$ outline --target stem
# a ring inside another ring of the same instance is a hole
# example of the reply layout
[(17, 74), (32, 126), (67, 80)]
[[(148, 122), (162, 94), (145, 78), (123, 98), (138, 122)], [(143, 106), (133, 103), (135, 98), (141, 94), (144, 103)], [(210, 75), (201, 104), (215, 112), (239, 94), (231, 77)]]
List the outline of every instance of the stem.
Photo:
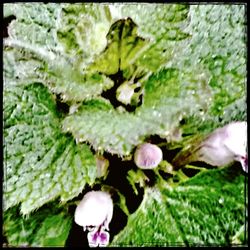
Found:
[(180, 179), (181, 183), (182, 182), (186, 181), (190, 178), (186, 176), (182, 171), (183, 170), (179, 170), (176, 174)]
[[(122, 195), (118, 189), (107, 185), (103, 185), (101, 190), (104, 191), (106, 191), (110, 193), (110, 191), (113, 192), (115, 191), (118, 195), (119, 197), (119, 202), (116, 203), (128, 217), (130, 215), (126, 205), (126, 200), (123, 194)], [(135, 190), (137, 191), (136, 188)]]
[(207, 171), (208, 169), (201, 167), (199, 167), (191, 165), (186, 165), (185, 168), (192, 169), (196, 169), (202, 171)]
[(169, 142), (162, 142), (156, 145), (159, 147), (166, 146), (168, 143)]

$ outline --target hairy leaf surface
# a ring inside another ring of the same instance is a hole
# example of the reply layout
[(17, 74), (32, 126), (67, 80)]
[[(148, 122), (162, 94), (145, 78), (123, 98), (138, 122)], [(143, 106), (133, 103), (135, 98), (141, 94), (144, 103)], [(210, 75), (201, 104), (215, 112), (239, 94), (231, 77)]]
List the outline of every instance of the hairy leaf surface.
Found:
[[(201, 131), (205, 129), (209, 132), (215, 128), (235, 120), (246, 120), (246, 26), (245, 5), (191, 5), (189, 11), (189, 16), (190, 22), (183, 30), (191, 35), (189, 41), (183, 41), (183, 44), (176, 44), (173, 58), (167, 65), (180, 68), (186, 72), (192, 72), (197, 68), (202, 67), (206, 75), (208, 81), (211, 88), (211, 98), (208, 110), (204, 110), (188, 122), (189, 132), (194, 134), (197, 129)], [(190, 131), (193, 127), (193, 132)]]
[(33, 213), (27, 217), (24, 217), (19, 213), (18, 206), (14, 207), (7, 211), (4, 215), (4, 227), (3, 229), (4, 233), (8, 238), (8, 247), (62, 247), (64, 246), (70, 230), (72, 222), (72, 217), (68, 214), (66, 209), (61, 208), (57, 207), (56, 203), (51, 204), (43, 207), (34, 213)]
[(150, 44), (144, 52), (137, 60), (138, 65), (145, 67), (149, 70), (154, 72), (165, 65), (173, 56), (174, 47), (178, 44), (181, 46), (183, 40), (189, 40), (189, 33), (184, 31), (184, 28), (189, 22), (188, 18), (189, 6), (180, 4), (147, 4), (125, 4), (120, 7), (121, 16), (131, 17), (138, 26), (138, 32), (145, 38), (150, 40)]
[[(135, 147), (157, 135), (163, 139), (167, 149), (181, 148), (192, 140), (232, 121), (246, 119), (246, 30), (245, 5), (192, 4), (116, 3), (46, 3), (6, 3), (4, 7), (4, 17), (13, 19), (8, 26), (8, 37), (4, 38), (3, 64), (4, 86), (4, 187), (4, 195), (5, 233), (10, 244), (16, 246), (63, 246), (71, 226), (69, 212), (63, 209), (46, 207), (47, 203), (55, 199), (64, 204), (79, 194), (88, 184), (91, 188), (95, 184), (96, 172), (95, 158), (86, 143), (99, 153), (111, 153), (122, 157), (131, 155)], [(136, 212), (129, 216), (127, 225), (122, 232), (116, 235), (111, 246), (185, 246), (202, 245), (229, 246), (233, 244), (246, 244), (247, 217), (246, 212), (246, 178), (242, 173), (240, 165), (235, 164), (229, 168), (205, 171), (174, 187), (163, 181), (150, 188), (146, 187), (144, 200)], [(137, 179), (135, 174), (135, 181), (143, 187), (148, 183)], [(30, 214), (30, 219), (19, 218), (19, 214)], [(109, 157), (111, 170), (116, 158)], [(167, 152), (163, 151), (164, 157), (168, 157)], [(100, 177), (97, 184), (103, 184)]]
[[(144, 138), (152, 134), (158, 134), (164, 136), (169, 136), (178, 124), (184, 113), (189, 114), (196, 112), (204, 103), (204, 98), (207, 94), (206, 84), (197, 77), (184, 76), (180, 74), (180, 71), (176, 69), (163, 69), (158, 73), (151, 76), (145, 84), (145, 99), (142, 107), (138, 108), (135, 113), (129, 113), (115, 109), (112, 106), (100, 101), (93, 101), (87, 102), (79, 108), (77, 112), (65, 118), (63, 122), (64, 131), (71, 132), (76, 139), (83, 142), (87, 141), (97, 150), (101, 151), (106, 150), (111, 153), (122, 155), (128, 155), (137, 144), (142, 142)], [(199, 91), (199, 95), (191, 94), (194, 88)]]
[[(4, 83), (7, 85), (21, 85), (33, 83), (35, 81), (40, 82), (47, 86), (55, 93), (61, 95), (63, 101), (75, 102), (89, 99), (96, 96), (100, 95), (102, 91), (107, 89), (113, 86), (113, 82), (105, 76), (101, 75), (97, 72), (89, 73), (82, 70), (82, 67), (91, 61), (93, 56), (102, 49), (93, 47), (100, 45), (100, 33), (104, 25), (103, 37), (104, 41), (106, 41), (106, 34), (110, 26), (108, 20), (105, 26), (103, 17), (108, 15), (107, 6), (101, 5), (86, 5), (78, 4), (73, 7), (70, 5), (58, 4), (18, 3), (4, 5), (4, 12), (9, 15), (15, 15), (16, 19), (11, 22), (8, 28), (9, 37), (4, 40)], [(76, 44), (74, 48), (68, 48), (68, 45), (72, 43), (73, 38)], [(91, 25), (86, 25), (85, 22), (90, 22)], [(92, 36), (85, 36), (86, 32)], [(99, 22), (95, 21), (98, 17)], [(105, 48), (106, 42), (103, 42)]]
[(123, 19), (119, 20), (112, 25), (107, 36), (108, 41), (108, 45), (103, 53), (95, 60), (94, 64), (90, 66), (90, 70), (97, 70), (107, 75), (111, 75), (115, 74), (119, 71), (123, 71), (128, 70), (139, 55), (141, 54), (147, 43), (142, 37), (137, 36), (137, 27), (131, 18), (126, 18), (128, 19)]
[[(246, 221), (245, 188), (247, 181), (241, 171), (239, 166), (235, 165), (231, 167), (218, 170), (211, 170), (198, 175), (174, 188), (167, 186), (160, 186), (152, 188), (147, 188), (143, 201), (138, 210), (130, 216), (127, 225), (112, 241), (111, 246), (191, 246), (230, 246), (233, 242), (234, 235), (238, 232)], [(242, 241), (237, 243), (241, 245), (246, 244), (246, 237), (239, 237)]]
[(21, 213), (26, 214), (59, 196), (62, 201), (67, 201), (80, 193), (86, 184), (93, 184), (96, 174), (95, 160), (89, 148), (85, 145), (76, 145), (73, 139), (68, 136), (62, 134), (60, 130), (60, 122), (56, 108), (55, 102), (52, 96), (44, 86), (40, 84), (33, 84), (23, 88), (17, 87), (4, 91), (4, 154), (5, 158), (4, 167), (4, 210), (21, 203)]

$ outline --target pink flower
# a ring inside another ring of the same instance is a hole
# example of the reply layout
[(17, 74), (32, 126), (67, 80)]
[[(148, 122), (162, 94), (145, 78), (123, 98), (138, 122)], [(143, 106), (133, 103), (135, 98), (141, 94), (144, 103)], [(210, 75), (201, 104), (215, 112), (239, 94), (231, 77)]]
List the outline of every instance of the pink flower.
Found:
[(109, 224), (112, 218), (113, 214), (113, 203), (109, 193), (101, 191), (91, 191), (85, 194), (85, 195), (77, 207), (75, 211), (75, 221), (78, 225), (83, 226), (84, 231), (89, 229), (88, 238), (89, 246), (95, 247), (100, 246), (107, 246), (109, 242), (109, 233), (104, 230), (109, 230)]
[(201, 158), (200, 160), (204, 161), (211, 165), (216, 166), (223, 166), (228, 164), (234, 161), (239, 161), (241, 164), (244, 171), (248, 173), (248, 167), (247, 144), (247, 122), (233, 122), (223, 127), (217, 129), (208, 136), (206, 140), (202, 144), (199, 153)]
[(205, 162), (213, 166), (221, 167), (229, 164), (235, 161), (241, 162), (242, 169), (246, 172), (248, 172), (248, 165), (247, 142), (247, 122), (243, 121), (238, 122), (233, 122), (215, 130), (210, 134), (201, 142), (195, 142), (184, 149), (173, 159), (172, 164), (177, 168), (189, 164), (190, 162), (201, 161)]

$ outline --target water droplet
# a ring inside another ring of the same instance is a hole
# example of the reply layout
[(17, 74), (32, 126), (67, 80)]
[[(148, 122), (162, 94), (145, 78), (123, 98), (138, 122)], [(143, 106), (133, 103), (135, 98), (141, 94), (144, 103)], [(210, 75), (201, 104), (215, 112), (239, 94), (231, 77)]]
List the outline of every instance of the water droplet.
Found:
[(224, 198), (220, 198), (219, 201), (220, 204), (223, 204), (224, 202)]
[(79, 138), (79, 142), (84, 142), (84, 138)]
[(46, 173), (45, 176), (46, 177), (48, 178), (52, 175), (50, 173)]
[(157, 116), (158, 112), (157, 111), (153, 111), (153, 116)]

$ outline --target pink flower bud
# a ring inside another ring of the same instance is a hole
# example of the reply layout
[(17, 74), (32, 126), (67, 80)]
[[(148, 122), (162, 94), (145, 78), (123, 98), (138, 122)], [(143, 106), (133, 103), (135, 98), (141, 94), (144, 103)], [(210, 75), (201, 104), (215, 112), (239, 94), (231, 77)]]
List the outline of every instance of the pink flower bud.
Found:
[(163, 156), (162, 151), (158, 146), (148, 143), (145, 143), (141, 145), (137, 147), (137, 148), (134, 155), (134, 161), (137, 166), (142, 169), (151, 169), (157, 167), (158, 165), (162, 160)]

